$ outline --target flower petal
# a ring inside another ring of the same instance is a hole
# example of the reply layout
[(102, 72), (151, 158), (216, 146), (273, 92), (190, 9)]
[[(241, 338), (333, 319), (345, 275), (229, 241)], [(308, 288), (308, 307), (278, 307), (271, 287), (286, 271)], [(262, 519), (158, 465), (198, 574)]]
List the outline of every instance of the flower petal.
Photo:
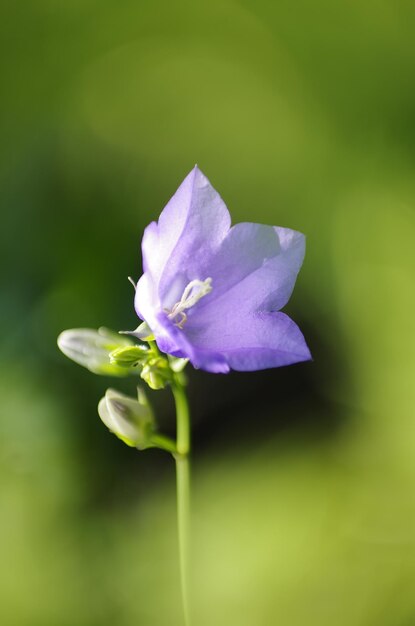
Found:
[(193, 350), (184, 333), (174, 325), (165, 312), (160, 309), (160, 304), (157, 300), (157, 294), (152, 277), (146, 272), (140, 279), (137, 284), (135, 299), (135, 307), (138, 314), (148, 324), (155, 336), (158, 347), (162, 352), (182, 358), (187, 358), (191, 359), (193, 355)]
[(165, 306), (180, 296), (186, 284), (196, 278), (200, 278), (200, 267), (206, 264), (206, 259), (211, 257), (217, 250), (230, 228), (230, 216), (225, 204), (203, 173), (196, 166), (185, 179), (163, 210), (157, 223), (153, 222), (145, 231), (142, 247), (144, 271), (152, 276), (154, 286), (158, 289), (160, 298)]
[(217, 254), (210, 264), (210, 275), (212, 279), (212, 292), (188, 312), (188, 323), (185, 330), (193, 333), (199, 328), (210, 326), (217, 327), (222, 319), (240, 315), (245, 316), (256, 311), (276, 311), (285, 306), (293, 290), (297, 275), (303, 261), (305, 250), (305, 237), (299, 232), (283, 228), (247, 223), (242, 223), (232, 227)]
[(146, 322), (154, 333), (154, 321), (156, 318), (157, 311), (160, 306), (160, 304), (157, 298), (157, 294), (153, 279), (149, 273), (145, 272), (138, 281), (135, 293), (134, 304), (136, 311), (140, 318)]
[(193, 353), (191, 361), (195, 366), (208, 371), (217, 371), (210, 368), (213, 361), (221, 354), (227, 365), (232, 369), (242, 371), (251, 371), (282, 366), (312, 359), (304, 338), (299, 328), (285, 313), (259, 312), (250, 315), (248, 319), (238, 316), (229, 317), (217, 325), (216, 331), (212, 326), (199, 331), (195, 337), (188, 337), (193, 345)]

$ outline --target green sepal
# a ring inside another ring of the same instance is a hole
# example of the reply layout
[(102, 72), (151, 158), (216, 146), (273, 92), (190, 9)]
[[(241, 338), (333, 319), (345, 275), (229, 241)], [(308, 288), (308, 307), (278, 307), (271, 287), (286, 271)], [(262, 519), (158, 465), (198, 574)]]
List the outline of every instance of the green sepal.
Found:
[(146, 322), (142, 322), (135, 330), (131, 331), (119, 331), (119, 334), (130, 335), (135, 337), (143, 341), (154, 341), (154, 335), (151, 329)]

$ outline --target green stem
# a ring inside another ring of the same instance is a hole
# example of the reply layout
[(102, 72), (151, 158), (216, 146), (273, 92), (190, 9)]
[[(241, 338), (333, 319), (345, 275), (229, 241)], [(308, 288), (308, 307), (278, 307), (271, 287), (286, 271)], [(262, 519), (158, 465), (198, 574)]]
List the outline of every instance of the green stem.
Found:
[(187, 456), (190, 451), (190, 420), (189, 409), (185, 389), (182, 383), (178, 382), (177, 377), (172, 385), (172, 390), (174, 397), (176, 406), (177, 426), (177, 451), (179, 455)]
[(175, 442), (168, 437), (157, 433), (154, 433), (151, 438), (151, 442), (153, 446), (164, 450), (169, 452), (173, 454), (177, 454), (177, 450)]
[(190, 626), (189, 589), (188, 585), (189, 581), (190, 553), (189, 547), (190, 539), (190, 466), (189, 460), (190, 446), (190, 418), (188, 405), (184, 387), (176, 378), (171, 387), (176, 405), (177, 427), (177, 438), (175, 459), (176, 463), (177, 507), (178, 532), (181, 586), (185, 626)]

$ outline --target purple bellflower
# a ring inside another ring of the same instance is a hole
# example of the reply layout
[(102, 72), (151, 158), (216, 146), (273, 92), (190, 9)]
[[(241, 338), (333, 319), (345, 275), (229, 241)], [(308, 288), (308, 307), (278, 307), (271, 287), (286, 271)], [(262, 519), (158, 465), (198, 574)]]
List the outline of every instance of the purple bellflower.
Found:
[(250, 371), (287, 365), (311, 359), (311, 355), (299, 327), (284, 313), (280, 312), (290, 297), (305, 254), (305, 236), (290, 229), (251, 223), (242, 223), (231, 226), (231, 217), (224, 202), (197, 165), (185, 179), (162, 212), (157, 223), (153, 222), (146, 228), (142, 243), (144, 273), (136, 287), (135, 308), (138, 315), (145, 323), (132, 334), (144, 338), (150, 328), (160, 350), (173, 356), (189, 359), (193, 366), (214, 373), (225, 373), (231, 370)]

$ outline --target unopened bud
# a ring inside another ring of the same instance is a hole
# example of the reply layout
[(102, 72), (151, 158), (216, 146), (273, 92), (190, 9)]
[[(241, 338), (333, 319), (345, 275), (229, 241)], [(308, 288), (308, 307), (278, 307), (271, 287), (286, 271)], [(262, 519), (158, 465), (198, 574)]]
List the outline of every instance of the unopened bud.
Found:
[(124, 347), (118, 348), (110, 353), (109, 355), (111, 363), (115, 363), (121, 367), (135, 367), (141, 364), (147, 358), (149, 349), (148, 350), (148, 346), (140, 345), (132, 345)]
[(148, 359), (144, 365), (141, 374), (141, 378), (149, 385), (151, 389), (156, 390), (164, 388), (168, 382), (170, 382), (172, 377), (172, 373), (167, 360), (163, 357), (154, 357)]
[(110, 360), (110, 353), (119, 348), (133, 346), (132, 342), (128, 338), (119, 336), (119, 334), (104, 328), (98, 330), (83, 328), (78, 329), (72, 329), (63, 331), (59, 336), (57, 342), (60, 349), (67, 357), (94, 373), (102, 375), (124, 376), (129, 373), (127, 369), (118, 365)]
[(154, 417), (151, 409), (142, 390), (138, 389), (138, 400), (118, 392), (112, 389), (108, 389), (105, 395), (100, 401), (98, 407), (98, 412), (101, 419), (108, 429), (128, 445), (140, 449), (152, 447), (151, 437), (155, 430)]

